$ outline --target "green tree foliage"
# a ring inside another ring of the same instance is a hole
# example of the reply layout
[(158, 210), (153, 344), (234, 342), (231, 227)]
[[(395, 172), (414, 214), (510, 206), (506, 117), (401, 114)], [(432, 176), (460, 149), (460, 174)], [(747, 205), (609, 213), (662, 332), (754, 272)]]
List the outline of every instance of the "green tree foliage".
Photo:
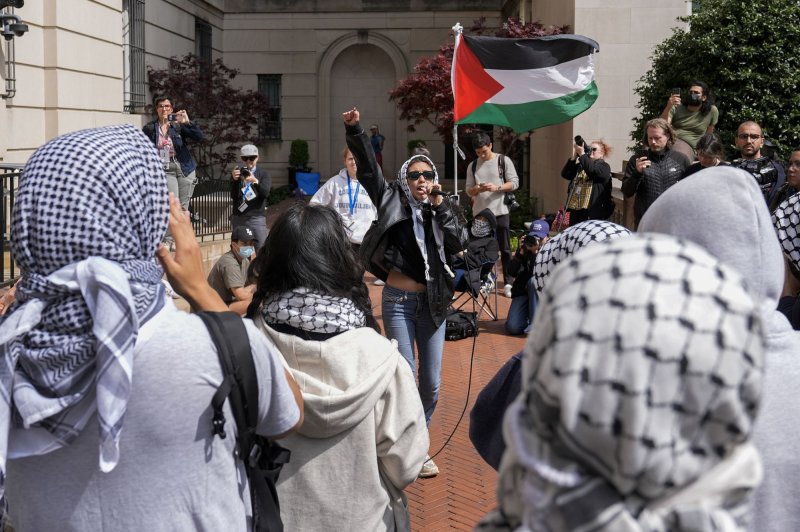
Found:
[[(189, 147), (198, 164), (198, 175), (219, 178), (227, 175), (227, 165), (237, 161), (240, 147), (245, 143), (262, 144), (258, 123), (267, 112), (268, 104), (266, 97), (258, 92), (235, 87), (231, 84), (240, 71), (227, 67), (220, 58), (209, 64), (194, 54), (188, 54), (182, 57), (171, 57), (167, 69), (148, 68), (148, 85), (152, 95), (167, 95), (173, 98), (175, 109), (185, 109), (192, 121), (196, 121), (202, 130), (205, 138), (200, 142), (189, 142)], [(150, 104), (146, 109), (151, 113), (153, 109)]]
[(793, 147), (800, 144), (800, 72), (796, 46), (800, 39), (800, 3), (796, 0), (703, 0), (695, 3), (695, 13), (680, 20), (690, 23), (688, 28), (675, 30), (673, 35), (657, 46), (652, 57), (654, 67), (640, 79), (635, 90), (640, 98), (640, 114), (630, 135), (636, 143), (642, 138), (644, 122), (661, 115), (673, 87), (681, 87), (685, 93), (691, 80), (697, 79), (708, 83), (721, 115), (715, 129), (732, 155), (735, 132), (740, 122), (753, 119), (762, 126), (766, 136), (776, 143), (784, 156)]

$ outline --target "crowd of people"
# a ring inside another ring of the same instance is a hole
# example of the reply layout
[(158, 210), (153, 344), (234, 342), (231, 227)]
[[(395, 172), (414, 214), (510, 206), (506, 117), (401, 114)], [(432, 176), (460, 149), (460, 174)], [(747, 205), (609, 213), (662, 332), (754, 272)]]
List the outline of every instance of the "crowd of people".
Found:
[[(411, 530), (405, 487), (441, 472), (431, 456), (428, 428), (439, 399), (447, 317), (456, 290), (499, 291), (511, 299), (505, 326), (508, 335), (528, 335), (524, 350), (514, 354), (479, 394), (470, 415), (469, 436), (480, 456), (498, 471), (497, 508), (476, 524), (478, 530), (717, 531), (798, 529), (795, 448), (800, 409), (794, 407), (800, 320), (800, 148), (793, 150), (786, 167), (764, 148), (764, 134), (757, 122), (742, 122), (735, 136), (739, 157), (727, 163), (723, 142), (713, 130), (720, 115), (707, 84), (692, 80), (686, 100), (674, 89), (661, 116), (646, 122), (642, 144), (626, 163), (621, 190), (634, 199), (635, 232), (607, 220), (613, 212), (608, 143), (576, 139), (561, 174), (568, 182), (570, 225), (561, 231), (537, 218), (512, 251), (507, 195), (520, 186), (512, 160), (494, 151), (489, 135), (477, 133), (472, 143), (477, 159), (467, 167), (466, 191), (475, 216), (464, 228), (427, 149), (417, 147), (389, 180), (379, 158), (385, 139), (374, 125), (365, 131), (357, 108), (343, 112), (343, 168), (309, 200), (291, 205), (267, 228), (265, 211), (272, 180), (258, 165), (258, 147), (245, 144), (229, 180), (233, 209), (230, 247), (206, 276), (187, 210), (195, 165), (185, 140), (202, 138), (202, 131), (167, 96), (155, 99), (157, 118), (140, 132), (131, 126), (112, 126), (69, 133), (47, 142), (26, 162), (12, 218), (12, 252), (24, 276), (0, 302), (0, 391), (0, 525), (24, 530), (250, 530), (267, 517), (250, 493), (254, 457), (243, 457), (237, 447), (238, 422), (220, 427), (213, 398), (234, 386), (202, 317), (177, 310), (162, 278), (198, 312), (231, 312), (243, 319), (257, 379), (251, 429), (291, 453), (275, 481), (281, 523), (288, 530)], [(365, 271), (381, 280), (380, 327), (364, 280)], [(503, 278), (497, 285), (489, 270), (497, 262)], [(119, 170), (112, 184), (103, 172), (109, 166)]]

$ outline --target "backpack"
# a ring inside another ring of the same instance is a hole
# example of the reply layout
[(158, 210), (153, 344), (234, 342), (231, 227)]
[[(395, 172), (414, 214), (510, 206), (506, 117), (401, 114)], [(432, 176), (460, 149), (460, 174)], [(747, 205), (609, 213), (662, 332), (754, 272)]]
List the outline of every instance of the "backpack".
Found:
[(477, 325), (477, 312), (467, 312), (455, 310), (451, 308), (446, 318), (445, 340), (452, 341), (463, 339), (469, 337), (476, 337), (479, 333)]
[(225, 439), (225, 419), (223, 408), (226, 398), (230, 400), (230, 404), (237, 428), (237, 456), (243, 461), (250, 489), (253, 517), (253, 532), (280, 532), (284, 530), (280, 515), (276, 485), (282, 466), (289, 462), (290, 452), (268, 438), (259, 435), (255, 432), (258, 416), (258, 384), (247, 332), (241, 317), (233, 312), (197, 312), (198, 316), (203, 320), (217, 348), (224, 378), (211, 400), (213, 415), (213, 434)]

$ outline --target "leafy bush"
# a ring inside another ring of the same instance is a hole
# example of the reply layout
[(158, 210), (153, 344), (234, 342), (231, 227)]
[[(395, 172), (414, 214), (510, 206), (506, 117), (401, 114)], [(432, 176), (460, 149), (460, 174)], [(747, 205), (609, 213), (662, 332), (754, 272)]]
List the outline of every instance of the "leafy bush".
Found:
[(735, 0), (704, 0), (695, 3), (696, 12), (680, 20), (690, 23), (688, 29), (678, 29), (655, 49), (653, 56), (653, 68), (640, 79), (635, 91), (639, 96), (640, 117), (636, 118), (631, 138), (637, 142), (642, 138), (643, 127), (647, 120), (660, 116), (670, 94), (670, 88), (679, 86), (686, 90), (690, 81), (696, 79), (706, 82), (715, 96), (721, 116), (715, 129), (727, 147), (732, 146), (737, 127), (742, 121), (753, 120), (761, 125), (765, 133), (785, 155), (800, 139), (800, 71), (797, 67), (796, 44), (800, 36), (800, 3), (795, 0), (753, 0), (746, 2)]
[(289, 197), (293, 195), (292, 190), (289, 185), (285, 185), (280, 187), (273, 187), (270, 192), (268, 199), (268, 205), (275, 205), (279, 203)]
[(291, 142), (289, 158), (289, 165), (299, 169), (307, 169), (307, 165), (310, 159), (308, 142), (303, 139), (295, 139)]

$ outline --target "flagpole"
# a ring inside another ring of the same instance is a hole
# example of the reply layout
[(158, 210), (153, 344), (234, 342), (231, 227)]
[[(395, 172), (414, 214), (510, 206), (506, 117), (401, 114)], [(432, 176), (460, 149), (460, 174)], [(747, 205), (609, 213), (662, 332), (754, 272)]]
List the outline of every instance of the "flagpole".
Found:
[[(451, 69), (451, 87), (453, 91), (454, 105), (454, 111), (455, 109), (455, 96), (456, 92), (454, 82), (455, 84), (455, 66), (456, 54), (461, 38), (463, 28), (458, 22), (451, 28), (454, 32), (454, 48)], [(454, 194), (458, 199), (458, 156), (461, 151), (458, 145), (457, 123), (455, 121), (455, 116), (454, 114), (453, 133), (453, 158), (454, 180)], [(461, 153), (462, 158), (465, 156)]]

